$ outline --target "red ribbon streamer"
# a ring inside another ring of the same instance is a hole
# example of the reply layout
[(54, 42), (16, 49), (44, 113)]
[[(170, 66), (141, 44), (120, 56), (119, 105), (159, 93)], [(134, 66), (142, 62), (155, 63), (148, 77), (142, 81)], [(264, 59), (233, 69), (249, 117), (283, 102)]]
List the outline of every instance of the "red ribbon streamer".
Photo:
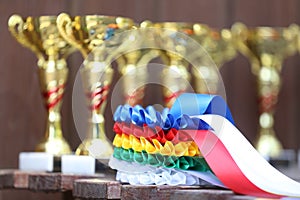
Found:
[(281, 196), (274, 194), (269, 193), (261, 189), (255, 185), (245, 176), (236, 163), (222, 142), (214, 133), (209, 130), (180, 130), (172, 129), (168, 131), (164, 131), (158, 127), (154, 130), (146, 126), (142, 127), (137, 126), (132, 124), (128, 125), (124, 123), (115, 122), (114, 127), (114, 131), (117, 133), (133, 134), (137, 137), (144, 137), (148, 140), (156, 139), (162, 143), (166, 141), (171, 141), (175, 144), (176, 142), (189, 141), (194, 141), (198, 146), (200, 151), (207, 162), (209, 166), (215, 174), (222, 182), (222, 183), (235, 192), (241, 194), (245, 194), (253, 196), (257, 196), (267, 198), (280, 198)]
[(220, 140), (214, 133), (210, 131), (188, 130), (184, 130), (184, 132), (191, 136), (195, 142), (198, 146), (208, 164), (217, 177), (221, 180), (223, 184), (237, 193), (268, 198), (281, 198), (281, 196), (269, 193), (259, 188), (252, 183), (243, 173), (237, 165), (230, 154), (226, 148)]

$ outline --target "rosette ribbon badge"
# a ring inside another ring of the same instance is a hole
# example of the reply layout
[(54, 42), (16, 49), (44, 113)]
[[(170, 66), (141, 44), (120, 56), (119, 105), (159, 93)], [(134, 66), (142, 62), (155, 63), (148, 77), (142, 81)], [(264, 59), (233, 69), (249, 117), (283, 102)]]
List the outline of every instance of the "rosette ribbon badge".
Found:
[(268, 163), (247, 140), (235, 125), (230, 111), (222, 97), (213, 95), (187, 93), (183, 93), (176, 100), (170, 109), (166, 108), (161, 112), (156, 111), (151, 105), (146, 108), (137, 105), (133, 107), (128, 105), (119, 106), (116, 110), (114, 116), (115, 123), (114, 128), (116, 135), (113, 143), (115, 147), (114, 152), (109, 164), (113, 168), (117, 170), (117, 180), (133, 184), (204, 185), (210, 184), (230, 189), (237, 193), (254, 196), (271, 198), (290, 197), (300, 197), (300, 184), (284, 175)]

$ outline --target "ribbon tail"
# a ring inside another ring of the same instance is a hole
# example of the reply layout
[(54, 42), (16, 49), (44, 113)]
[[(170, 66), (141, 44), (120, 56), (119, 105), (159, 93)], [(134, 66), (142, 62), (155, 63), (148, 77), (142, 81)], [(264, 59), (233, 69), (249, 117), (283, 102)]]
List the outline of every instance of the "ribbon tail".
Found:
[(272, 166), (261, 156), (234, 125), (224, 117), (217, 115), (200, 115), (195, 117), (197, 117), (203, 120), (211, 126), (214, 131), (210, 131), (202, 132), (202, 134), (195, 134), (195, 130), (189, 132), (192, 137), (199, 148), (210, 167), (217, 177), (228, 187), (237, 193), (255, 196), (277, 198), (285, 196), (294, 197), (300, 197), (300, 183), (297, 182), (284, 175)]

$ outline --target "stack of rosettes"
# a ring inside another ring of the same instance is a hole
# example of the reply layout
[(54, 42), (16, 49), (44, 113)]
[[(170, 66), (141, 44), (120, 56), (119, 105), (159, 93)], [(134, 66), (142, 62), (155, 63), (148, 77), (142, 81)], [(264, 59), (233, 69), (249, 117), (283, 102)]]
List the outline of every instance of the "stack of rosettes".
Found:
[[(151, 105), (145, 109), (139, 105), (132, 107), (128, 105), (119, 106), (115, 112), (114, 117), (115, 122), (114, 127), (115, 137), (113, 141), (114, 149), (113, 155), (110, 161), (110, 167), (117, 170), (117, 180), (127, 183), (147, 185), (145, 184), (168, 185), (204, 185), (211, 184), (223, 186), (214, 175), (200, 152), (198, 147), (189, 134), (185, 133), (185, 130), (197, 130), (197, 134), (211, 130), (211, 128), (207, 123), (200, 119), (185, 114), (181, 111), (176, 111), (177, 107), (176, 102), (170, 110), (166, 108), (161, 112), (156, 111)], [(206, 107), (205, 111), (212, 108)]]
[(210, 184), (230, 189), (239, 194), (269, 198), (292, 197), (300, 198), (300, 184), (283, 174), (268, 163), (254, 148), (238, 129), (235, 125), (228, 107), (221, 96), (184, 93), (177, 98), (170, 110), (165, 108), (162, 112), (157, 112), (151, 105), (145, 109), (140, 106), (131, 107), (127, 105), (119, 106), (114, 115), (115, 124), (114, 129), (116, 135), (113, 142), (115, 149), (109, 164), (112, 168), (117, 170), (117, 180), (130, 184), (183, 185), (205, 185)]

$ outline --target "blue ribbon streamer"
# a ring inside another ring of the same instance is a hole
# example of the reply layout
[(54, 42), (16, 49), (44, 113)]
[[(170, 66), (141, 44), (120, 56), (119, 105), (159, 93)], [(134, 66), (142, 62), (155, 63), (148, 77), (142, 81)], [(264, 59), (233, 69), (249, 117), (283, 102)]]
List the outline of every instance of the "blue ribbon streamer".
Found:
[(228, 119), (231, 123), (235, 124), (234, 123), (233, 119), (228, 107), (222, 97), (213, 95), (202, 94), (184, 93), (178, 97), (174, 104), (170, 110), (166, 108), (161, 113), (157, 111), (151, 106), (149, 106), (145, 109), (139, 105), (132, 107), (128, 105), (120, 106), (116, 110), (114, 114), (114, 120), (118, 122), (124, 122), (128, 124), (132, 123), (138, 126), (142, 126), (146, 125), (152, 128), (158, 126), (165, 130), (168, 130), (172, 128), (178, 129), (207, 130), (211, 128), (207, 123), (200, 119), (196, 118), (191, 118), (191, 116), (198, 115), (211, 114), (215, 114), (220, 115)]
[(196, 115), (213, 114), (220, 115), (224, 117), (229, 120), (232, 124), (234, 124), (234, 120), (233, 119), (230, 111), (226, 103), (221, 96), (204, 94), (186, 93), (184, 93), (178, 97), (174, 103), (169, 113), (173, 115), (174, 118), (178, 118), (185, 114), (186, 115), (191, 116)]

